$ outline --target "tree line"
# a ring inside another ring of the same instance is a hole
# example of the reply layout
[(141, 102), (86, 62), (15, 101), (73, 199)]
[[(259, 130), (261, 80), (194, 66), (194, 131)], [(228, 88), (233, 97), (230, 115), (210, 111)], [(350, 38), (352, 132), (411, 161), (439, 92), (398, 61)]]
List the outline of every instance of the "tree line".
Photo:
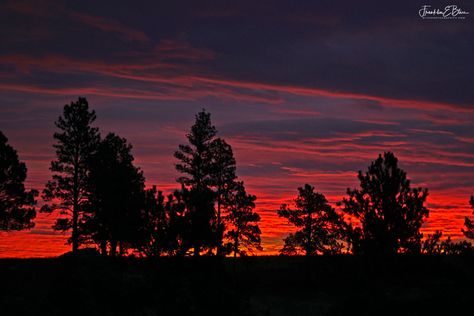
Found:
[[(72, 252), (77, 253), (81, 246), (95, 246), (103, 255), (121, 256), (133, 253), (149, 257), (190, 255), (245, 256), (261, 249), (260, 215), (255, 211), (256, 196), (247, 192), (244, 182), (238, 178), (232, 147), (223, 139), (217, 136), (217, 129), (212, 125), (210, 113), (204, 110), (195, 115), (195, 121), (186, 135), (187, 142), (178, 146), (174, 156), (176, 160), (175, 168), (182, 175), (176, 180), (180, 187), (168, 196), (154, 186), (146, 189), (143, 171), (133, 164), (132, 146), (127, 140), (114, 133), (102, 135), (97, 127), (93, 127), (96, 117), (95, 111), (90, 109), (86, 98), (81, 98), (64, 106), (62, 114), (55, 123), (57, 131), (53, 134), (56, 158), (51, 163), (50, 170), (52, 174), (41, 195), (45, 203), (38, 211), (59, 214), (52, 229), (72, 232), (67, 242), (72, 245)], [(337, 204), (339, 211), (330, 205), (325, 196), (308, 184), (300, 187), (292, 205), (283, 204), (276, 213), (297, 228), (285, 238), (281, 255), (308, 255), (349, 253), (358, 254), (382, 254), (387, 255), (399, 253), (458, 254), (472, 251), (472, 245), (466, 241), (454, 242), (449, 238), (441, 241), (442, 231), (424, 237), (420, 230), (429, 213), (426, 203), (429, 191), (425, 188), (412, 188), (405, 171), (398, 167), (398, 160), (392, 152), (386, 152), (371, 163), (366, 172), (358, 171), (359, 189), (347, 189), (347, 196)], [(19, 161), (17, 153), (8, 143), (7, 139), (0, 131), (0, 227), (3, 232), (33, 228), (39, 191), (33, 190), (27, 191), (24, 186), (27, 170), (25, 164)], [(474, 240), (474, 221), (466, 217), (463, 230), (464, 236)], [(469, 202), (474, 211), (474, 195)]]

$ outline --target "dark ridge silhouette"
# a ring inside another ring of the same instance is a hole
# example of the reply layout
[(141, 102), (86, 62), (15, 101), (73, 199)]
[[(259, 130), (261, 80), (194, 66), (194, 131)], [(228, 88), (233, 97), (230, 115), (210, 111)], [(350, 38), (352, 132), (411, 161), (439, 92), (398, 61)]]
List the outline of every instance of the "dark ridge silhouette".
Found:
[(73, 257), (56, 259), (0, 260), (0, 309), (3, 315), (46, 315), (50, 316), (75, 315), (243, 315), (407, 315), (465, 315), (472, 306), (474, 276), (472, 272), (474, 256), (418, 256), (402, 255), (391, 258), (341, 255), (343, 256), (271, 257), (213, 258), (209, 257), (191, 258), (168, 257), (151, 260), (129, 258)]
[(284, 240), (284, 246), (280, 253), (286, 255), (295, 255), (303, 253), (307, 256), (322, 254), (340, 254), (344, 246), (343, 241), (345, 237), (346, 225), (342, 217), (329, 205), (327, 200), (323, 194), (314, 191), (314, 187), (306, 183), (305, 186), (298, 188), (298, 195), (294, 202), (296, 207), (293, 209), (284, 203), (277, 212), (279, 216), (287, 219), (288, 221), (299, 229), (294, 233), (289, 234)]
[(7, 137), (0, 131), (0, 231), (15, 231), (33, 228), (35, 226), (33, 220), (36, 215), (36, 211), (34, 207), (36, 203), (35, 198), (38, 194), (37, 190), (26, 191), (24, 185), (27, 174), (27, 169), (25, 163), (19, 161), (18, 155), (15, 149), (9, 145)]

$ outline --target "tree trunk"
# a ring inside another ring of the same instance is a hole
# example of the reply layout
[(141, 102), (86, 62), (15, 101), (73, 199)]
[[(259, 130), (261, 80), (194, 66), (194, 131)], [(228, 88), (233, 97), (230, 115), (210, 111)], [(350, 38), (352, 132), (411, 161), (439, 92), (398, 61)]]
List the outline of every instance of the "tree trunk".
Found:
[(196, 244), (194, 246), (194, 257), (199, 257), (200, 255), (200, 246)]
[(101, 253), (104, 256), (108, 255), (107, 254), (107, 245), (106, 241), (101, 241), (100, 245)]
[(241, 229), (237, 228), (236, 233), (234, 239), (234, 243), (233, 247), (234, 253), (234, 259), (237, 255), (237, 254), (239, 246), (239, 240), (240, 230)]
[(77, 164), (74, 168), (73, 189), (73, 205), (72, 228), (72, 249), (73, 253), (76, 253), (79, 247), (78, 225), (79, 211), (79, 195), (78, 190), (79, 192), (78, 174), (78, 170)]
[(75, 202), (73, 208), (73, 217), (72, 222), (73, 220), (72, 227), (72, 249), (73, 253), (76, 253), (79, 247), (78, 236), (78, 209), (77, 202)]
[(119, 243), (119, 256), (121, 257), (123, 256), (125, 251), (124, 248), (123, 243), (121, 240)]
[(219, 186), (217, 194), (217, 229), (218, 237), (216, 253), (217, 256), (220, 256), (222, 252), (222, 238), (223, 238), (221, 230), (221, 190)]
[(238, 240), (235, 240), (233, 248), (234, 252), (233, 257), (235, 258), (237, 256), (238, 248)]
[(305, 226), (306, 231), (306, 235), (307, 241), (305, 248), (305, 255), (308, 256), (312, 255), (312, 244), (311, 246), (312, 240), (311, 242), (312, 234), (312, 218), (311, 211), (309, 208), (308, 211), (306, 222), (306, 228)]
[(116, 256), (117, 246), (117, 241), (113, 240), (111, 240), (110, 243), (110, 255), (111, 257), (115, 257)]

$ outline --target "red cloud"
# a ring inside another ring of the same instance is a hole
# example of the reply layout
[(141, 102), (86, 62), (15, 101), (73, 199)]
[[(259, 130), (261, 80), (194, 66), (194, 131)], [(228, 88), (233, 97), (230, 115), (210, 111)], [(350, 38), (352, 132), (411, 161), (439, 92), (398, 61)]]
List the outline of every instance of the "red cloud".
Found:
[[(145, 54), (136, 54), (136, 61), (121, 63), (79, 60), (60, 56), (49, 56), (41, 58), (35, 58), (23, 55), (15, 56), (9, 55), (0, 57), (0, 63), (13, 64), (22, 69), (33, 67), (51, 72), (66, 73), (77, 73), (84, 72), (104, 76), (154, 84), (148, 92), (136, 90), (137, 93), (127, 93), (128, 97), (139, 99), (171, 99), (196, 100), (203, 97), (210, 96), (271, 104), (282, 103), (285, 95), (293, 95), (307, 97), (319, 97), (352, 100), (373, 101), (385, 107), (431, 111), (447, 110), (459, 113), (474, 113), (474, 108), (445, 103), (422, 100), (411, 100), (390, 98), (374, 95), (289, 85), (246, 81), (215, 77), (206, 74), (197, 66), (174, 63), (169, 60), (187, 58), (191, 60), (202, 58), (211, 58), (212, 53), (195, 49), (184, 43), (177, 41), (164, 41), (158, 47), (153, 55)], [(93, 88), (87, 88), (91, 94), (124, 97), (121, 93), (102, 92), (105, 90), (111, 90), (115, 88), (105, 86), (101, 89)], [(153, 88), (160, 88), (163, 93), (153, 92)], [(38, 87), (34, 92), (41, 93), (41, 88)], [(48, 89), (44, 89), (44, 93), (51, 93)], [(25, 92), (31, 88), (23, 88)]]

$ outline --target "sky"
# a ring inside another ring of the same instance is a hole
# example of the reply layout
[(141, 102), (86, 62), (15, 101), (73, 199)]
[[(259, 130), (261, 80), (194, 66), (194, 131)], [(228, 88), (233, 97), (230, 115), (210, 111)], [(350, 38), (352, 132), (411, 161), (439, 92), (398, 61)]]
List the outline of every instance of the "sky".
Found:
[[(194, 115), (203, 108), (210, 112), (219, 135), (232, 145), (237, 162), (237, 172), (250, 193), (257, 195), (257, 211), (261, 216), (263, 254), (276, 253), (282, 246), (282, 240), (293, 228), (275, 214), (281, 203), (291, 203), (299, 187), (309, 182), (334, 205), (345, 195), (347, 187), (357, 188), (357, 170), (364, 170), (383, 151), (393, 151), (414, 186), (428, 187), (430, 216), (422, 228), (426, 235), (439, 228), (447, 235), (460, 239), (464, 217), (472, 214), (467, 201), (474, 192), (474, 4), (470, 1), (441, 2), (429, 1), (340, 1), (37, 1), (0, 1), (0, 128), (28, 168), (27, 187), (41, 190), (50, 176), (49, 166), (54, 157), (53, 142), (54, 122), (61, 114), (63, 106), (84, 96), (97, 114), (96, 124), (103, 133), (114, 132), (132, 142), (136, 165), (142, 167), (148, 186), (155, 185), (167, 193), (177, 188), (173, 154), (194, 121)], [(65, 243), (67, 236), (50, 229), (56, 215), (38, 214), (35, 229), (25, 232), (0, 233), (0, 257), (41, 257), (58, 255), (70, 249)], [(426, 4), (438, 9), (452, 3), (468, 13), (464, 19), (422, 19), (418, 11)]]

